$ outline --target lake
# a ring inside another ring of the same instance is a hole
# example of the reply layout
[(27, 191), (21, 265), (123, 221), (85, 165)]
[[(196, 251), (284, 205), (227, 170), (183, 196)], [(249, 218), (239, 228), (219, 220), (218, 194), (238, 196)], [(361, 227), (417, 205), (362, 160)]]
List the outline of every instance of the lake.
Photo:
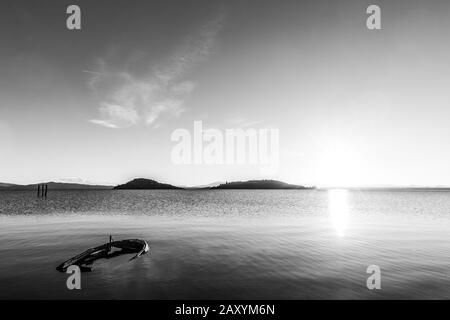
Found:
[[(47, 199), (38, 199), (34, 191), (0, 191), (0, 299), (394, 299), (450, 299), (450, 192), (438, 191), (262, 190), (184, 190), (50, 191)], [(68, 274), (56, 272), (55, 267), (65, 260), (89, 248), (107, 242), (110, 234), (116, 239), (143, 238), (150, 244), (150, 253), (138, 259), (110, 268), (101, 268), (81, 275), (81, 290), (68, 290), (66, 286)], [(381, 290), (369, 290), (365, 282), (370, 275), (365, 271), (372, 264), (381, 268)]]

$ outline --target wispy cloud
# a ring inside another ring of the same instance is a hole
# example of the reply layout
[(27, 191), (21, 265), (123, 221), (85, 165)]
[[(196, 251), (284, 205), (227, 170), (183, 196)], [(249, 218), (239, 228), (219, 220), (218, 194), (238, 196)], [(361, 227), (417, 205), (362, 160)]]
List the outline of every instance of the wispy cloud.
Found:
[(80, 184), (95, 185), (103, 185), (107, 186), (108, 185), (112, 185), (112, 183), (108, 182), (97, 182), (90, 180), (83, 179), (78, 177), (74, 178), (61, 178), (56, 180), (55, 182), (66, 183)]
[(101, 116), (103, 120), (97, 119), (90, 120), (92, 123), (100, 125), (111, 128), (115, 128), (126, 127), (132, 125), (137, 124), (139, 117), (138, 113), (134, 108), (130, 108), (124, 107), (120, 105), (111, 104), (103, 102), (99, 109)]
[(228, 122), (235, 127), (245, 128), (257, 126), (265, 122), (264, 120), (248, 120), (242, 117), (238, 116), (237, 117), (231, 118)]
[(88, 120), (92, 123), (110, 128), (124, 128), (143, 123), (156, 127), (163, 117), (177, 117), (185, 111), (185, 102), (196, 87), (194, 82), (185, 78), (187, 73), (197, 65), (208, 58), (212, 52), (219, 32), (222, 28), (225, 16), (222, 11), (216, 18), (209, 21), (199, 29), (196, 33), (189, 36), (184, 41), (167, 60), (163, 65), (155, 66), (147, 65), (149, 73), (138, 75), (128, 70), (114, 70), (101, 58), (98, 63), (98, 71), (82, 70), (91, 75), (87, 85), (100, 97), (99, 118)]

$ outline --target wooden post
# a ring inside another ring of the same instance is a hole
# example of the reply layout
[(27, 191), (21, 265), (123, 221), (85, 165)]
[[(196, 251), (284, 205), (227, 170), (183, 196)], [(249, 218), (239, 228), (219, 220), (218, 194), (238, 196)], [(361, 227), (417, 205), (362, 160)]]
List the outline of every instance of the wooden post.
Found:
[(45, 197), (47, 197), (48, 185), (45, 185)]
[(40, 185), (38, 185), (37, 197), (40, 197)]

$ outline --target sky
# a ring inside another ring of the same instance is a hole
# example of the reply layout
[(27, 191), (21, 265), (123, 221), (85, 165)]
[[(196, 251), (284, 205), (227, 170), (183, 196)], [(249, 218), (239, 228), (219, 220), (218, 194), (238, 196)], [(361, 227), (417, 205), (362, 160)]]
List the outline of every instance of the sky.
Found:
[[(163, 182), (189, 186), (225, 181), (269, 178), (298, 184), (322, 186), (376, 186), (385, 185), (450, 186), (450, 106), (449, 102), (450, 56), (450, 2), (405, 0), (385, 1), (216, 0), (106, 1), (19, 1), (5, 0), (0, 5), (0, 181), (20, 184), (55, 181), (118, 185), (136, 177), (152, 178)], [(279, 163), (277, 172), (263, 174), (259, 165), (175, 164), (170, 156), (175, 144), (170, 137), (176, 129), (183, 128), (193, 133), (195, 121), (202, 121), (204, 127), (225, 130), (230, 128), (275, 129), (279, 131)], [(381, 7), (381, 31), (366, 28), (367, 8), (372, 3)], [(81, 9), (81, 30), (68, 30), (66, 7), (76, 3)]]

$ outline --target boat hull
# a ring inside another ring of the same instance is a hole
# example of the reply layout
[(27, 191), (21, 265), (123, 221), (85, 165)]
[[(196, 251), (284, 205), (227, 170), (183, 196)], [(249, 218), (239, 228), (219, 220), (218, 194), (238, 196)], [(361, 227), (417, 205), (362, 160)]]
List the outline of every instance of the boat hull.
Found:
[(149, 252), (149, 247), (146, 241), (138, 239), (128, 239), (126, 240), (114, 241), (87, 250), (78, 255), (67, 260), (56, 267), (56, 270), (62, 272), (66, 272), (67, 268), (72, 265), (78, 266), (82, 272), (87, 272), (92, 271), (94, 262), (100, 259), (111, 259), (125, 255), (131, 255), (131, 257), (128, 261), (133, 260)]

